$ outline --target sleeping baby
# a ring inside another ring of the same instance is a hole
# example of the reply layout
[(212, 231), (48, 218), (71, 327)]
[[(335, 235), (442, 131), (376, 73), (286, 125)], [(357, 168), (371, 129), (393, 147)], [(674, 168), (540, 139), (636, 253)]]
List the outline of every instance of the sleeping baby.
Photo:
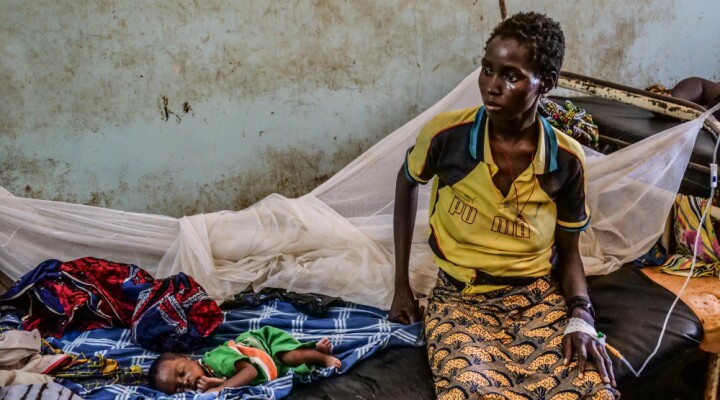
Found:
[(257, 330), (246, 332), (237, 337), (235, 341), (229, 341), (208, 352), (199, 360), (193, 360), (187, 356), (175, 353), (164, 353), (154, 361), (149, 370), (149, 387), (169, 394), (189, 391), (218, 392), (224, 388), (228, 388), (260, 384), (284, 375), (291, 369), (297, 374), (303, 376), (309, 374), (314, 366), (331, 367), (339, 368), (342, 364), (339, 359), (330, 355), (332, 345), (326, 337), (316, 343), (301, 343), (286, 331), (267, 326)]

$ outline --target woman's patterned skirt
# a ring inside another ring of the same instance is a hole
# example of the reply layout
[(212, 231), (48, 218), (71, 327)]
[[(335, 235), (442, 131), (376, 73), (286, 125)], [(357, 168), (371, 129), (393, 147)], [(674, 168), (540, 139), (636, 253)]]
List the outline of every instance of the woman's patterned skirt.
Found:
[(567, 323), (566, 303), (556, 283), (548, 277), (540, 278), (528, 285), (503, 289), (484, 294), (463, 294), (441, 274), (430, 298), (425, 322), (428, 356), (438, 399), (498, 399), (549, 400), (599, 399), (618, 399), (620, 395), (618, 391), (603, 382), (592, 361), (588, 362), (583, 378), (579, 378), (576, 360), (564, 367), (562, 341), (564, 328)]

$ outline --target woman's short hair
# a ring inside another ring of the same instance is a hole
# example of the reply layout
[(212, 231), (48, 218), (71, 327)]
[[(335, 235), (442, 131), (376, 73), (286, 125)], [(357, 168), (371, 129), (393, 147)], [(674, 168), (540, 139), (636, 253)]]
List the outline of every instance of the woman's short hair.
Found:
[(536, 71), (540, 76), (544, 76), (551, 72), (560, 73), (564, 55), (565, 44), (564, 35), (559, 23), (543, 14), (534, 12), (520, 12), (506, 19), (496, 26), (486, 43), (486, 49), (488, 43), (497, 36), (514, 39), (531, 50), (532, 58)]

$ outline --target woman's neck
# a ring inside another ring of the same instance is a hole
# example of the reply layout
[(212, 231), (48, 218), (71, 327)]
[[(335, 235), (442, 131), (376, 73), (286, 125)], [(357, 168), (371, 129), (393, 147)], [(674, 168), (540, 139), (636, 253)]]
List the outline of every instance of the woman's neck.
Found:
[(504, 142), (517, 142), (526, 140), (535, 136), (538, 130), (537, 123), (537, 107), (532, 107), (516, 118), (509, 120), (490, 120), (489, 130), (491, 131), (494, 137)]
[(489, 121), (489, 131), (494, 138), (503, 142), (516, 143), (534, 139), (538, 130), (536, 118), (529, 121)]

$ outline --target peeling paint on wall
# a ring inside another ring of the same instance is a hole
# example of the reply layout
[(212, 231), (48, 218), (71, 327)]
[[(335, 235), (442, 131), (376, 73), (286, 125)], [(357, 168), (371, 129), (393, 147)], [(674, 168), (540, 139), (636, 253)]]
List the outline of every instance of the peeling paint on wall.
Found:
[[(243, 208), (273, 192), (293, 197), (306, 193), (389, 133), (436, 102), (478, 66), (488, 34), (501, 18), (497, 0), (360, 2), (299, 0), (292, 2), (222, 1), (151, 2), (139, 8), (133, 3), (117, 1), (11, 1), (4, 3), (0, 19), (0, 148), (0, 184), (17, 195), (177, 216), (202, 212)], [(720, 41), (716, 25), (720, 10), (705, 10), (700, 0), (678, 3), (668, 0), (636, 2), (582, 2), (575, 7), (553, 2), (506, 0), (508, 14), (534, 7), (560, 20), (568, 38), (566, 69), (639, 87), (652, 81), (671, 82), (690, 73), (720, 80), (720, 49), (715, 47), (699, 51), (686, 45), (699, 36), (707, 43)], [(685, 61), (682, 65), (667, 66), (671, 55)]]

